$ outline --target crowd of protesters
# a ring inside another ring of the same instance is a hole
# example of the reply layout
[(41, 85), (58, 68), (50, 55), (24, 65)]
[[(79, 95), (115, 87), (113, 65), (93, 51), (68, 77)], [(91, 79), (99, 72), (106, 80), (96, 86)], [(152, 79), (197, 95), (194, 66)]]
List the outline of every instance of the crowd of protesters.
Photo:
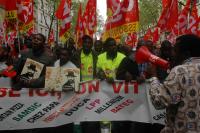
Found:
[[(147, 133), (145, 132), (159, 133), (163, 128), (170, 133), (181, 131), (185, 133), (191, 131), (198, 132), (199, 128), (199, 115), (194, 113), (199, 110), (200, 100), (192, 95), (199, 95), (198, 85), (200, 81), (198, 75), (195, 78), (195, 73), (200, 73), (200, 65), (199, 59), (191, 59), (191, 57), (199, 57), (200, 46), (200, 38), (194, 35), (185, 35), (178, 38), (176, 44), (172, 44), (166, 40), (159, 44), (153, 44), (153, 41), (147, 40), (139, 39), (136, 49), (134, 49), (128, 45), (124, 44), (117, 44), (114, 38), (107, 38), (104, 43), (100, 40), (93, 40), (90, 36), (84, 35), (82, 39), (82, 48), (76, 48), (76, 44), (72, 38), (69, 38), (65, 44), (56, 44), (53, 48), (46, 44), (46, 37), (40, 33), (38, 34), (34, 34), (29, 37), (25, 37), (24, 39), (15, 39), (14, 44), (10, 45), (6, 44), (0, 44), (0, 72), (7, 68), (8, 66), (12, 65), (17, 73), (15, 77), (11, 79), (5, 76), (0, 73), (0, 83), (2, 82), (10, 84), (12, 88), (19, 90), (24, 87), (27, 88), (44, 88), (45, 80), (45, 70), (46, 66), (58, 66), (74, 68), (80, 68), (81, 81), (87, 81), (97, 79), (105, 80), (109, 83), (113, 83), (116, 80), (124, 80), (128, 82), (135, 80), (139, 83), (144, 83), (149, 77), (151, 86), (150, 93), (152, 97), (154, 105), (158, 108), (167, 108), (167, 118), (171, 116), (171, 107), (174, 111), (174, 104), (176, 104), (176, 113), (174, 113), (173, 120), (169, 118), (169, 121), (167, 127), (157, 124), (153, 124), (125, 121), (118, 121), (112, 122), (112, 133)], [(156, 67), (147, 62), (138, 64), (135, 59), (135, 54), (141, 46), (146, 46), (151, 53), (166, 60), (170, 63), (170, 67), (168, 71), (164, 70), (157, 66)], [(37, 79), (32, 79), (28, 80), (23, 78), (20, 74), (27, 58), (32, 59), (45, 65), (39, 78)], [(100, 122), (80, 122), (80, 129), (82, 133), (100, 133)], [(48, 132), (74, 132), (73, 123), (56, 128), (49, 128)], [(191, 107), (190, 112), (185, 112), (181, 107), (189, 108), (189, 101), (196, 101), (195, 108)], [(34, 130), (24, 130), (24, 132), (45, 132), (41, 129), (36, 129)], [(185, 59), (190, 59), (181, 67), (177, 67), (177, 65), (181, 65)], [(178, 116), (182, 116), (181, 113), (185, 114), (183, 120)], [(194, 87), (187, 91), (188, 86)], [(188, 107), (183, 106), (188, 102)], [(179, 99), (172, 99), (176, 97), (179, 96)], [(189, 80), (191, 77), (191, 85)], [(196, 127), (192, 125), (196, 123)], [(192, 93), (192, 90), (197, 93)], [(151, 78), (153, 76), (157, 76), (156, 77)], [(183, 92), (185, 92), (184, 97)]]

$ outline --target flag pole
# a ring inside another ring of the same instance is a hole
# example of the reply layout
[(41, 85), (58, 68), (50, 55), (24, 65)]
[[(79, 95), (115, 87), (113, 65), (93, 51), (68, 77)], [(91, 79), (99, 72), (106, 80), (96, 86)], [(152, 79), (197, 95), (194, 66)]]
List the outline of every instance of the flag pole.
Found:
[[(18, 16), (16, 16), (16, 25), (17, 31), (18, 41), (18, 45), (19, 55), (21, 50), (20, 43), (20, 34), (19, 23)], [(16, 14), (18, 11), (18, 9), (16, 9)], [(17, 2), (17, 1), (16, 0), (16, 2)], [(16, 4), (17, 6), (17, 3)]]
[(192, 0), (190, 3), (190, 5), (189, 12), (187, 16), (187, 20), (186, 31), (187, 31), (189, 27), (188, 28), (189, 24), (190, 18), (192, 12), (193, 4), (194, 6), (194, 1), (195, 1), (197, 0)]
[(18, 40), (18, 46), (19, 54), (21, 50), (20, 43), (20, 33), (19, 26), (19, 22), (18, 18), (16, 18), (17, 22), (17, 26), (16, 24), (17, 28), (17, 32)]

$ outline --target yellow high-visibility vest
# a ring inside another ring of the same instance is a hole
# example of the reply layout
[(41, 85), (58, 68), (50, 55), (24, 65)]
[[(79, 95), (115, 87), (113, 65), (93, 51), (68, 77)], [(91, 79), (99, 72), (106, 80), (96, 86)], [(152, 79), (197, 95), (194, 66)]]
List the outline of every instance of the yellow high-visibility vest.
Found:
[(93, 61), (93, 57), (91, 52), (89, 55), (85, 55), (82, 50), (81, 55), (81, 69), (82, 81), (93, 80), (93, 68), (94, 70)]
[(116, 73), (119, 66), (121, 62), (125, 57), (125, 55), (119, 52), (117, 54), (116, 58), (112, 60), (111, 59), (107, 59), (107, 53), (105, 52), (103, 53), (98, 56), (97, 67), (97, 72), (100, 69), (102, 69), (106, 75), (108, 77), (116, 79)]

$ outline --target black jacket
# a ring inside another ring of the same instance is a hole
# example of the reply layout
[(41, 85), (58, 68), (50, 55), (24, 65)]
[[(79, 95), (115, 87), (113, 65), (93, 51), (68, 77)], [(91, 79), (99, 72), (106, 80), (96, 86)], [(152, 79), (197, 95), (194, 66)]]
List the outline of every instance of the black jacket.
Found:
[[(21, 52), (21, 56), (14, 66), (16, 71), (17, 71), (17, 75), (13, 80), (12, 78), (13, 88), (19, 89), (24, 88), (44, 88), (45, 82), (45, 78), (46, 66), (53, 66), (55, 61), (55, 57), (52, 52), (48, 49), (45, 49), (41, 50), (41, 52), (36, 55), (34, 55), (32, 49), (27, 49)], [(39, 78), (34, 81), (36, 82), (33, 82), (28, 85), (24, 85), (22, 81), (18, 80), (25, 63), (27, 58), (29, 58), (38, 62), (44, 64), (44, 67), (41, 73)]]

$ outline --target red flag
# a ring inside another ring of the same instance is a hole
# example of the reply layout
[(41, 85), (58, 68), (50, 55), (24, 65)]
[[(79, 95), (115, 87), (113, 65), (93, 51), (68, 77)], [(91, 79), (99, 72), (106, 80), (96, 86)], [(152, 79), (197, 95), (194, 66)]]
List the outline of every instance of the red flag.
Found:
[(58, 19), (61, 19), (61, 24), (60, 29), (59, 36), (62, 42), (65, 43), (66, 41), (69, 37), (69, 35), (68, 30), (70, 29), (70, 25), (71, 21), (72, 18), (70, 14), (71, 6), (71, 0), (61, 0), (60, 4), (55, 14)]
[[(121, 36), (122, 34), (127, 33), (127, 34), (132, 33), (138, 31), (139, 12), (138, 7), (138, 0), (125, 0), (121, 2), (118, 0), (107, 0), (107, 11), (108, 17), (105, 26), (106, 31), (104, 32), (103, 39), (104, 40), (109, 37), (111, 37), (116, 38)], [(130, 28), (131, 27), (133, 28)]]
[(135, 33), (130, 33), (132, 34), (128, 34), (127, 38), (126, 36), (125, 42), (126, 44), (131, 46), (132, 48), (136, 46), (137, 38), (137, 34)]
[(6, 0), (5, 5), (6, 15), (4, 16), (8, 19), (18, 18), (17, 17), (17, 13), (16, 0), (13, 0), (9, 1), (11, 0)]
[(129, 23), (137, 21), (139, 21), (139, 14), (138, 1), (136, 0), (124, 0), (122, 4), (121, 2), (121, 10), (123, 14), (123, 23)]
[(11, 32), (16, 32), (17, 28), (17, 13), (16, 0), (11, 0), (13, 1), (6, 0), (5, 3), (5, 11), (6, 9), (5, 16), (5, 22), (6, 26), (5, 30), (6, 34), (10, 33)]
[(157, 26), (160, 27), (161, 31), (171, 31), (172, 28), (175, 24), (178, 18), (178, 1), (176, 0), (167, 0), (169, 1), (164, 1), (163, 6), (163, 8), (160, 18), (159, 18)]
[(5, 7), (6, 0), (0, 0), (0, 7), (6, 8)]
[(84, 32), (87, 34), (91, 36), (92, 37), (94, 33), (95, 31), (96, 33), (97, 20), (96, 15), (97, 17), (96, 12), (96, 0), (88, 0), (85, 11), (83, 17), (84, 15), (83, 20), (83, 25), (86, 31)]
[(106, 25), (106, 29), (109, 29), (117, 27), (123, 24), (129, 23), (130, 22), (134, 22), (139, 20), (139, 14), (138, 5), (138, 1), (136, 0), (124, 0), (121, 4), (119, 0), (107, 0), (107, 10), (108, 16)]
[(78, 13), (76, 27), (75, 28), (76, 32), (80, 30), (81, 26), (80, 24), (82, 23), (82, 4), (80, 2)]
[(19, 28), (22, 33), (28, 33), (29, 35), (33, 33), (33, 24), (34, 26), (33, 21), (33, 0), (17, 0), (17, 11), (19, 23)]
[(82, 15), (82, 5), (81, 2), (79, 8), (78, 13), (77, 22), (75, 30), (76, 36), (76, 41), (79, 46), (80, 48), (81, 46), (80, 45), (82, 44), (81, 41), (84, 34), (83, 22)]
[(24, 23), (27, 23), (33, 20), (33, 0), (17, 0), (17, 7), (18, 19)]
[(189, 18), (189, 22), (187, 30), (187, 33), (199, 34), (197, 33), (198, 31), (198, 23), (199, 25), (198, 18), (198, 10), (196, 4), (196, 0), (194, 0), (191, 7), (192, 8), (191, 11)]
[(62, 19), (63, 17), (64, 7), (66, 0), (61, 0), (59, 5), (55, 13), (55, 15), (58, 19)]
[(168, 4), (168, 0), (162, 0), (162, 7), (166, 8)]
[(152, 40), (155, 45), (159, 39), (159, 28), (157, 26), (154, 30), (152, 37)]
[(176, 35), (180, 35), (185, 34), (187, 29), (188, 23), (188, 17), (190, 6), (191, 0), (187, 0), (186, 4), (184, 8), (179, 15), (178, 20), (175, 25), (173, 29), (173, 30)]
[(6, 0), (5, 5), (5, 10), (8, 11), (17, 10), (16, 4), (16, 0), (9, 0), (11, 1), (7, 0)]
[(8, 32), (10, 33), (6, 34), (6, 44), (7, 42), (10, 46), (10, 44), (14, 44), (14, 40), (17, 36), (17, 32), (15, 31), (11, 31), (13, 32)]
[(171, 42), (173, 44), (175, 44), (177, 36), (176, 35), (173, 31), (167, 36), (167, 40)]
[(145, 40), (151, 40), (152, 38), (152, 32), (150, 28), (149, 28), (143, 38)]

